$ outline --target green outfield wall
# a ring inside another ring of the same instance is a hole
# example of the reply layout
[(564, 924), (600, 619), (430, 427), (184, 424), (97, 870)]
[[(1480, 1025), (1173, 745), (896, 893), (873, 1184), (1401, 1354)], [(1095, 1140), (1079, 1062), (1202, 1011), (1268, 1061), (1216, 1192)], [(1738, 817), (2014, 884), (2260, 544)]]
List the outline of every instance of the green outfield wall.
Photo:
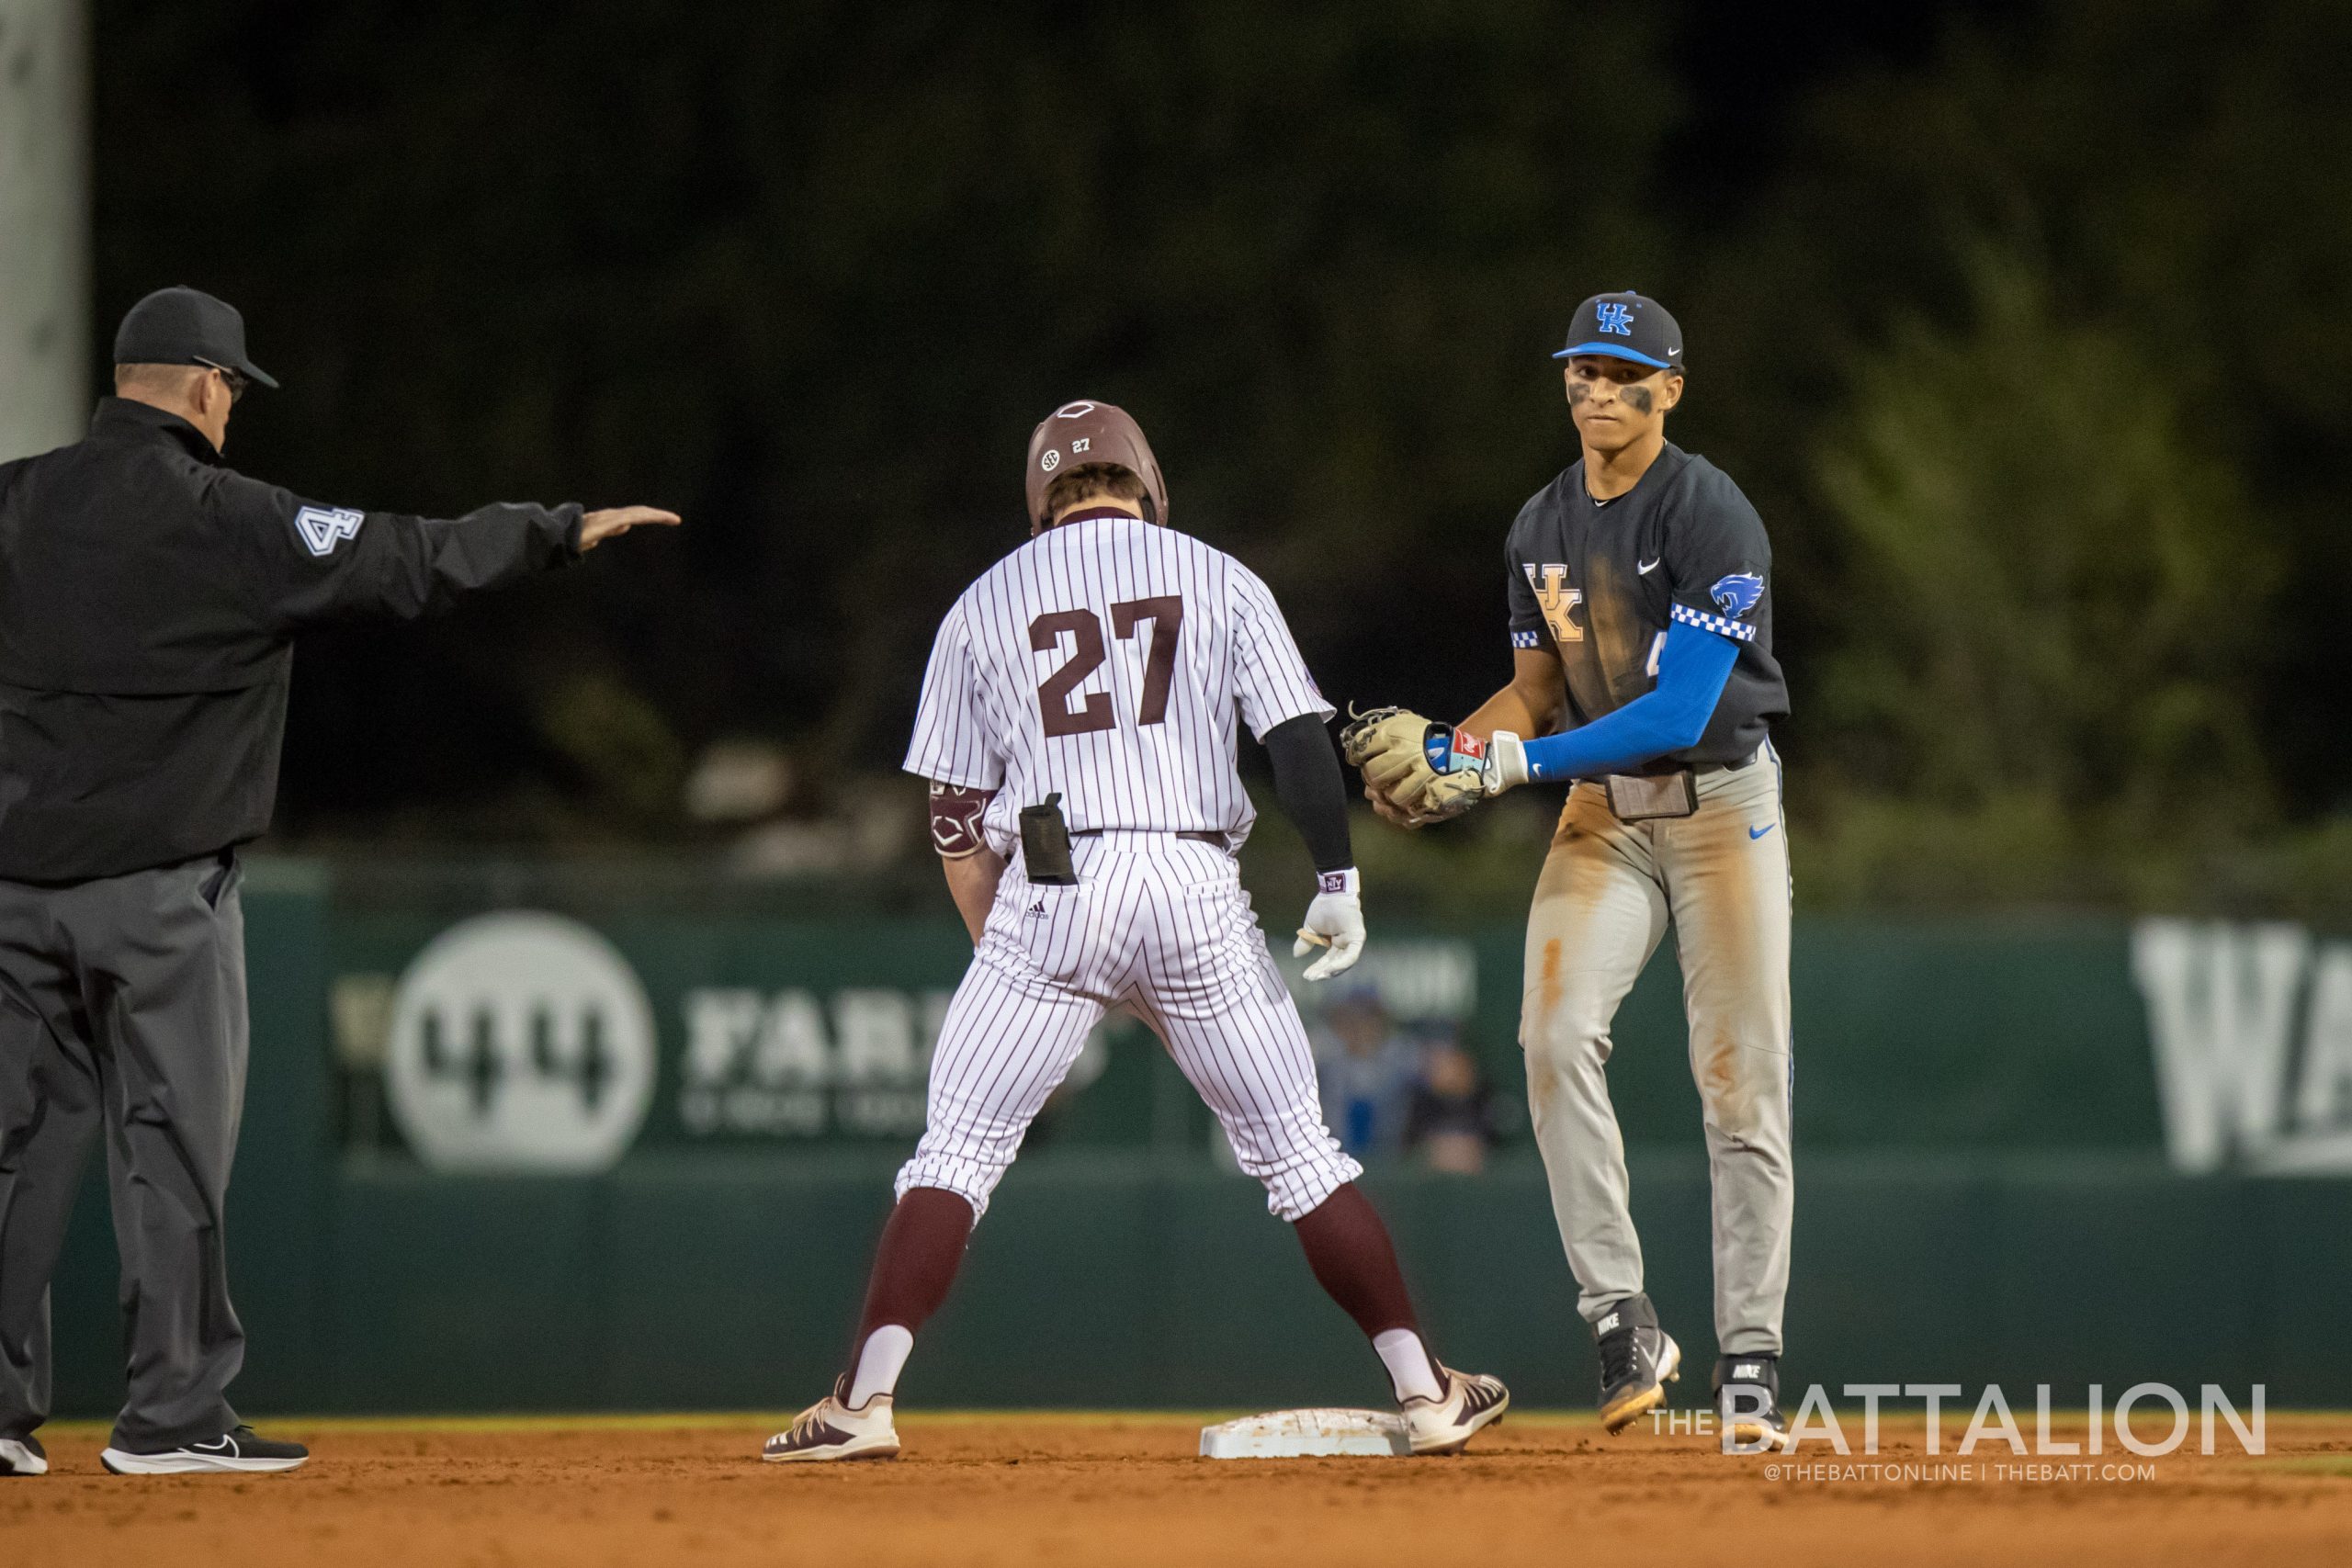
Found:
[[(841, 1357), (893, 1170), (913, 1141), (928, 1043), (968, 949), (954, 921), (919, 914), (813, 914), (788, 894), (754, 901), (685, 881), (523, 870), (489, 879), (344, 877), (310, 863), (255, 862), (247, 897), (255, 1043), (229, 1248), (252, 1353), (237, 1393), (249, 1410), (335, 1412), (797, 1406), (822, 1389)], [(2079, 920), (1801, 921), (1795, 952), (1799, 1202), (1787, 1376), (1799, 1382), (2265, 1383), (2275, 1405), (2351, 1403), (2352, 951), (2300, 927)], [(958, 1294), (925, 1337), (905, 1392), (927, 1404), (1225, 1406), (1377, 1399), (1379, 1371), (1148, 1033), (1109, 1028), (979, 1227)], [(1583, 1404), (1593, 1371), (1532, 1146), (1518, 1130), (1476, 1178), (1382, 1164), (1371, 1175), (1444, 1355), (1501, 1373), (1532, 1404)], [(1668, 944), (1625, 1009), (1612, 1068), (1655, 1300), (1700, 1367), (1711, 1352), (1706, 1181)], [(1516, 1081), (1517, 931), (1383, 930), (1363, 983), (1409, 1024), (1456, 1033), (1508, 1097)], [(100, 1415), (119, 1396), (111, 1242), (94, 1171), (55, 1292), (61, 1411)]]

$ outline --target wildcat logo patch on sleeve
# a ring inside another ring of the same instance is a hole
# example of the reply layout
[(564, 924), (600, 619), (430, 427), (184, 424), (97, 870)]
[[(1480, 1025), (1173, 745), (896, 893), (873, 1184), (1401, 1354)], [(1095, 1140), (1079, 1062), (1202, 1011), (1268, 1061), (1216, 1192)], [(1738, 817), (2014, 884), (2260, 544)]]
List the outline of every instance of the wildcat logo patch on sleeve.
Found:
[(1760, 575), (1750, 573), (1735, 573), (1720, 579), (1710, 590), (1710, 598), (1725, 615), (1735, 618), (1745, 616), (1759, 603), (1765, 589), (1764, 580)]

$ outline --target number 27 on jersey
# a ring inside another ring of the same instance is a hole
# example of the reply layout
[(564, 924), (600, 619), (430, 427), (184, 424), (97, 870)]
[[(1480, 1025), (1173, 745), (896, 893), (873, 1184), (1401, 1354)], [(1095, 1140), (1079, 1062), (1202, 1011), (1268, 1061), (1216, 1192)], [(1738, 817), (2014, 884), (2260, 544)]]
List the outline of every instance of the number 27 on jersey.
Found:
[[(1084, 608), (1040, 614), (1029, 626), (1032, 650), (1042, 653), (1056, 650), (1066, 635), (1074, 640), (1070, 656), (1039, 684), (1037, 694), (1045, 736), (1055, 738), (1108, 730), (1117, 724), (1111, 695), (1105, 692), (1086, 693), (1073, 701), (1076, 690), (1107, 661), (1108, 649), (1102, 619)], [(1182, 595), (1163, 595), (1114, 604), (1111, 607), (1111, 634), (1125, 641), (1136, 638), (1140, 623), (1152, 623), (1136, 722), (1140, 727), (1165, 723), (1183, 612)]]

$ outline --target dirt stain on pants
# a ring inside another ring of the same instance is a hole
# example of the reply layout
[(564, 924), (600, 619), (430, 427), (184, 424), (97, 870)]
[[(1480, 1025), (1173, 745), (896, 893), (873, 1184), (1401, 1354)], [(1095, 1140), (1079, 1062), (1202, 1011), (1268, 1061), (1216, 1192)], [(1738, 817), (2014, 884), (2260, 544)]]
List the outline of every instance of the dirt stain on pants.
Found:
[(1589, 1322), (1613, 1302), (1644, 1290), (1641, 1247), (1632, 1222), (1623, 1142), (1605, 1077), (1616, 1011), (1670, 926), (1682, 972), (1690, 1066), (1702, 1099), (1713, 1187), (1716, 1338), (1726, 1353), (1779, 1351), (1794, 1186), (1790, 1145), (1789, 873), (1777, 761), (1770, 752), (1748, 767), (1701, 775), (1698, 809), (1691, 817), (1626, 824), (1616, 819), (1597, 783), (1573, 788), (1538, 885), (1528, 931), (1521, 1030), (1534, 1131), (1547, 1170), (1556, 1220)]

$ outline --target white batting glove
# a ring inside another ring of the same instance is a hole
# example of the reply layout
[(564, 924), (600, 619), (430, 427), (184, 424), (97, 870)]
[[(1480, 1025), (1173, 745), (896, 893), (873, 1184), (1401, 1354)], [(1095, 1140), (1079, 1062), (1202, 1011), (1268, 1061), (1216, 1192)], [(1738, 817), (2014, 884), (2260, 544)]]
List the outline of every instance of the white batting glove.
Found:
[(1531, 776), (1523, 740), (1514, 733), (1505, 730), (1496, 730), (1488, 738), (1486, 755), (1480, 766), (1481, 794), (1486, 796), (1492, 796), (1530, 782)]
[(1366, 934), (1360, 897), (1360, 877), (1353, 867), (1342, 871), (1319, 874), (1319, 891), (1310, 905), (1294, 947), (1294, 957), (1304, 957), (1318, 946), (1329, 949), (1326, 954), (1306, 969), (1304, 977), (1310, 982), (1330, 978), (1352, 967), (1360, 958)]
[(1512, 731), (1496, 730), (1484, 739), (1443, 725), (1432, 725), (1423, 751), (1430, 773), (1416, 789), (1409, 787), (1392, 797), (1398, 806), (1423, 820), (1440, 820), (1461, 814), (1476, 804), (1531, 781), (1524, 742)]

